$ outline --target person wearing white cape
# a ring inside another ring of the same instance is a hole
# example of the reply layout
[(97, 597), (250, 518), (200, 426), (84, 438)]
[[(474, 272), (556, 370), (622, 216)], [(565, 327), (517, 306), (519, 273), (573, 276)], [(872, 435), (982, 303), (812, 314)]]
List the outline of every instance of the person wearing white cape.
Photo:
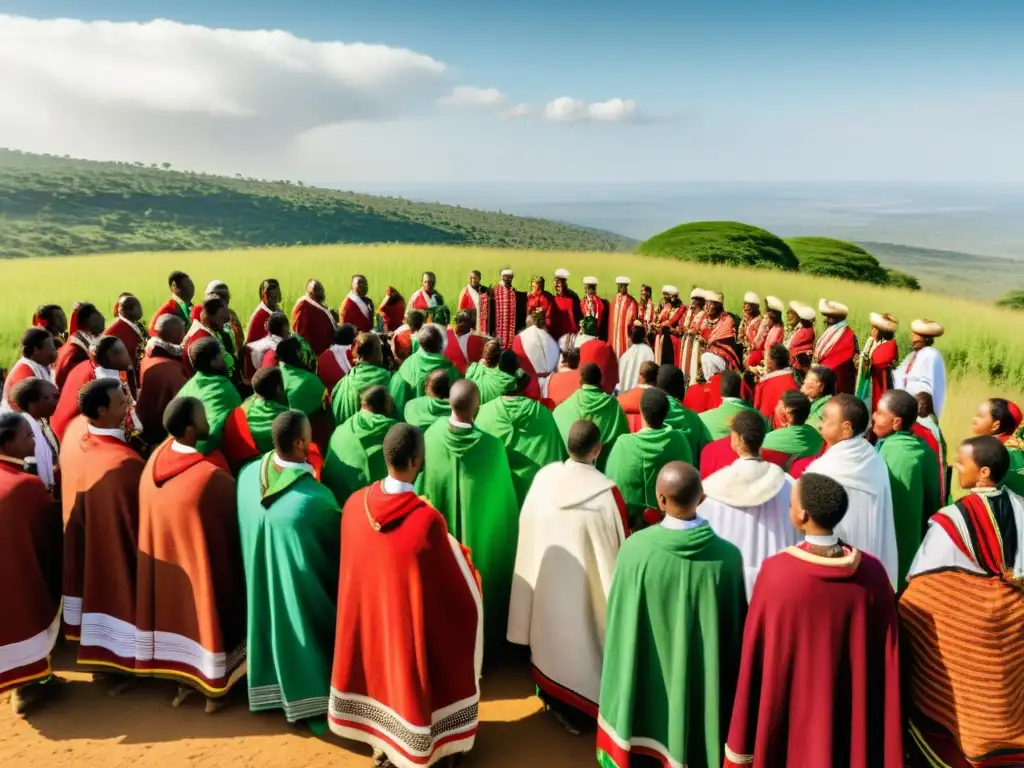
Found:
[(630, 331), (630, 346), (623, 353), (619, 360), (619, 382), (618, 389), (620, 393), (627, 393), (638, 385), (640, 370), (644, 363), (655, 360), (654, 352), (646, 342), (646, 330), (641, 321), (636, 321)]
[(897, 587), (898, 559), (889, 471), (883, 459), (864, 437), (870, 421), (868, 409), (863, 401), (851, 394), (840, 394), (831, 398), (824, 407), (820, 431), (828, 447), (825, 453), (806, 468), (806, 472), (827, 475), (842, 484), (849, 498), (848, 513), (834, 531), (841, 541), (873, 556), (883, 564), (895, 591)]
[(790, 520), (790, 503), (793, 481), (782, 468), (763, 459), (759, 453), (768, 427), (757, 411), (747, 411), (736, 414), (731, 425), (731, 446), (739, 457), (737, 461), (715, 472), (703, 481), (705, 499), (697, 509), (698, 515), (707, 520), (717, 535), (735, 545), (743, 555), (744, 575), (747, 597), (751, 597), (757, 576), (764, 560), (799, 542), (798, 532)]
[(550, 376), (557, 372), (561, 353), (558, 344), (546, 329), (543, 313), (535, 313), (527, 316), (525, 329), (517, 335), (513, 343), (513, 349), (519, 357), (526, 357), (537, 375), (538, 383), (542, 396), (547, 397)]
[(895, 389), (903, 389), (915, 396), (921, 392), (931, 393), (934, 412), (937, 419), (941, 417), (946, 389), (946, 375), (943, 357), (934, 346), (934, 341), (944, 333), (944, 327), (937, 322), (926, 319), (916, 319), (911, 324), (913, 350), (903, 361), (893, 375)]

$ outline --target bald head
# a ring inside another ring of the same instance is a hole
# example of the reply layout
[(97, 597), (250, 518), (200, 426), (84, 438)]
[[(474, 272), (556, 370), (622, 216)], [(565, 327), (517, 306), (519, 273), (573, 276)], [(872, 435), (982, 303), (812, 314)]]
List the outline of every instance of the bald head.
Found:
[(668, 516), (679, 519), (692, 519), (696, 514), (696, 510), (703, 496), (700, 474), (693, 466), (679, 461), (673, 461), (664, 465), (658, 475), (656, 483), (656, 496), (661, 510)]
[(424, 387), (426, 394), (433, 398), (446, 401), (449, 397), (451, 386), (450, 376), (447, 370), (443, 368), (439, 368), (429, 373), (425, 380)]
[(186, 330), (184, 322), (178, 315), (164, 314), (158, 317), (155, 324), (155, 330), (159, 339), (169, 344), (179, 345), (183, 342)]
[(473, 423), (479, 409), (479, 390), (474, 382), (464, 379), (460, 379), (451, 386), (449, 398), (453, 416), (458, 420), (468, 423)]

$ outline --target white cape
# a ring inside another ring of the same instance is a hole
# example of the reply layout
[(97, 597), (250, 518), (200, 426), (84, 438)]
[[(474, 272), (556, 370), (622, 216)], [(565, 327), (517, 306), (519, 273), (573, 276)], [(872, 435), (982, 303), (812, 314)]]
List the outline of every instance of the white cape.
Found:
[(879, 559), (887, 572), (894, 589), (897, 585), (898, 571), (898, 560), (889, 472), (884, 460), (864, 438), (858, 437), (832, 445), (823, 455), (808, 466), (806, 472), (829, 476), (842, 484), (847, 492), (849, 504), (847, 514), (834, 531), (842, 541)]
[(524, 501), (519, 527), (519, 537), (509, 613), (508, 641), (530, 646), (533, 665), (548, 678), (596, 705), (599, 699), (606, 621), (607, 600), (618, 552), (625, 539), (621, 515), (613, 493), (614, 483), (594, 467), (569, 460), (540, 469)]
[[(934, 411), (937, 417), (941, 417), (946, 390), (946, 374), (942, 354), (933, 346), (926, 346), (906, 357), (893, 375), (895, 388), (905, 390), (915, 396), (921, 392), (929, 392), (932, 396)], [(912, 369), (907, 373), (908, 367)]]
[(546, 397), (550, 377), (543, 375), (557, 373), (560, 357), (559, 345), (547, 331), (532, 326), (524, 329), (519, 335), (523, 347), (529, 360), (538, 376), (538, 382), (542, 395)]
[(644, 362), (654, 361), (654, 351), (645, 343), (631, 345), (622, 355), (619, 360), (619, 392), (628, 392), (637, 386), (639, 378), (639, 371)]
[(703, 482), (705, 499), (698, 508), (698, 515), (707, 520), (716, 534), (734, 544), (742, 552), (748, 601), (752, 594), (757, 575), (764, 560), (799, 542), (799, 534), (790, 521), (789, 509), (793, 480), (779, 467), (762, 459), (739, 459), (714, 473)]

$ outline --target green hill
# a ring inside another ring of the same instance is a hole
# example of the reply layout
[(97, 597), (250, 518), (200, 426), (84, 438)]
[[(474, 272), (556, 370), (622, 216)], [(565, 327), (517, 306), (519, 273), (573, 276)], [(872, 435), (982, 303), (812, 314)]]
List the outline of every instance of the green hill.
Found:
[(632, 249), (636, 242), (612, 233), (547, 220), (305, 186), (301, 182), (260, 180), (171, 170), (168, 164), (148, 166), (140, 163), (94, 162), (0, 149), (0, 258), (130, 251), (219, 249), (273, 245), (389, 242), (486, 246), (543, 250), (616, 251)]
[(814, 275), (833, 277), (860, 282), (866, 282), (882, 285), (889, 283), (889, 277), (886, 270), (873, 255), (861, 247), (852, 243), (825, 237), (795, 237), (786, 240), (798, 258), (801, 272)]
[(741, 267), (773, 268), (787, 270), (797, 270), (799, 263), (791, 248), (784, 240), (765, 230), (739, 222), (693, 222), (677, 226), (652, 237), (641, 244), (638, 250), (643, 254), (711, 264), (723, 264)]

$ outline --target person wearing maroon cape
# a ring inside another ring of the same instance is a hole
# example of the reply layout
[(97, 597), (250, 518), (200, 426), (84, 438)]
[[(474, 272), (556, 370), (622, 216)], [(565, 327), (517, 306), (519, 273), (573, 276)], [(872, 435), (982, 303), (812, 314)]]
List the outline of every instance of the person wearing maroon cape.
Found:
[(187, 328), (191, 321), (192, 302), (195, 296), (195, 285), (191, 279), (185, 272), (175, 271), (169, 275), (168, 281), (171, 297), (154, 312), (149, 327), (149, 336), (156, 336), (156, 325), (159, 318), (164, 315), (174, 315), (179, 316)]
[(656, 386), (660, 367), (655, 361), (647, 361), (640, 366), (638, 383), (636, 387), (618, 396), (618, 402), (626, 417), (631, 433), (638, 432), (642, 427), (642, 417), (640, 413), (640, 401), (645, 390)]
[[(740, 458), (732, 446), (731, 441), (731, 435), (710, 442), (704, 447), (700, 455), (699, 468), (702, 479), (706, 479), (719, 470), (731, 465)], [(790, 455), (774, 450), (760, 448), (760, 457), (766, 461), (788, 471), (793, 459)]]
[(326, 292), (320, 280), (310, 279), (306, 285), (305, 294), (297, 301), (292, 310), (291, 322), (292, 330), (307, 342), (318, 358), (332, 343), (337, 324), (331, 312), (326, 306)]
[(835, 372), (837, 383), (837, 393), (853, 394), (856, 386), (856, 365), (859, 355), (859, 346), (855, 333), (846, 323), (849, 309), (839, 302), (822, 299), (819, 303), (819, 311), (825, 319), (826, 328), (815, 343), (814, 354), (815, 364), (829, 368)]
[[(368, 294), (368, 283), (364, 275), (358, 274), (352, 276), (351, 283), (351, 289), (342, 302), (338, 314), (340, 323), (355, 326), (357, 334), (374, 330), (375, 316), (373, 303)], [(394, 330), (397, 324), (389, 329)], [(400, 325), (401, 314), (398, 321)], [(301, 334), (296, 326), (296, 331)]]
[(789, 350), (782, 344), (776, 344), (767, 350), (765, 361), (766, 374), (761, 377), (754, 390), (753, 406), (761, 412), (772, 428), (777, 428), (781, 425), (775, 422), (776, 407), (785, 392), (800, 389), (790, 365), (790, 357)]
[(115, 319), (101, 334), (107, 336), (115, 336), (120, 339), (129, 353), (133, 362), (132, 370), (128, 372), (128, 382), (133, 393), (137, 395), (139, 384), (139, 372), (146, 345), (150, 337), (145, 326), (141, 324), (141, 320), (143, 312), (141, 304), (137, 298), (130, 294), (123, 294), (117, 301)]
[(332, 392), (337, 384), (351, 369), (354, 364), (354, 356), (353, 347), (357, 334), (355, 326), (343, 322), (335, 331), (330, 347), (319, 355), (317, 363), (317, 374), (323, 382), (328, 391)]
[(480, 578), (466, 550), (451, 536), (441, 513), (416, 493), (413, 485), (423, 466), (424, 444), (422, 433), (408, 424), (392, 425), (382, 445), (389, 476), (351, 495), (341, 515), (341, 569), (338, 587), (338, 609), (328, 722), (332, 733), (371, 746), (376, 764), (405, 768), (429, 766), (472, 750), (476, 738), (483, 652), (483, 608)]
[(266, 336), (268, 332), (266, 327), (267, 321), (272, 313), (279, 310), (282, 294), (278, 280), (270, 278), (262, 281), (259, 289), (260, 303), (249, 319), (245, 336), (246, 343), (252, 343)]
[(796, 483), (791, 498), (791, 520), (804, 535), (803, 542), (764, 561), (753, 592), (744, 629), (742, 659), (725, 752), (725, 768), (752, 766), (805, 768), (903, 768), (904, 762), (896, 601), (885, 569), (877, 559), (841, 542), (833, 531), (847, 513), (848, 497), (839, 481), (809, 472)]
[(30, 472), (26, 461), (36, 452), (33, 431), (27, 419), (16, 413), (2, 413), (0, 417), (0, 531), (0, 583), (4, 586), (0, 598), (0, 692), (12, 691), (12, 707), (16, 715), (53, 692), (51, 655), (60, 631), (61, 595), (62, 520), (60, 508), (39, 478)]
[(186, 328), (181, 318), (175, 315), (165, 315), (158, 319), (155, 327), (157, 335), (148, 341), (139, 371), (140, 388), (136, 408), (136, 413), (142, 426), (143, 440), (149, 445), (158, 445), (165, 437), (162, 421), (165, 408), (188, 380), (182, 364), (182, 343)]
[(53, 369), (53, 381), (59, 389), (63, 389), (66, 381), (72, 370), (81, 363), (89, 359), (89, 348), (91, 343), (102, 335), (105, 325), (105, 319), (95, 306), (89, 303), (79, 303), (73, 308), (69, 325), (69, 334), (67, 342), (58, 350)]
[(784, 333), (784, 340), (790, 352), (791, 359), (795, 359), (801, 355), (813, 356), (816, 338), (814, 324), (816, 313), (813, 307), (797, 301), (791, 301), (787, 318), (791, 324)]

